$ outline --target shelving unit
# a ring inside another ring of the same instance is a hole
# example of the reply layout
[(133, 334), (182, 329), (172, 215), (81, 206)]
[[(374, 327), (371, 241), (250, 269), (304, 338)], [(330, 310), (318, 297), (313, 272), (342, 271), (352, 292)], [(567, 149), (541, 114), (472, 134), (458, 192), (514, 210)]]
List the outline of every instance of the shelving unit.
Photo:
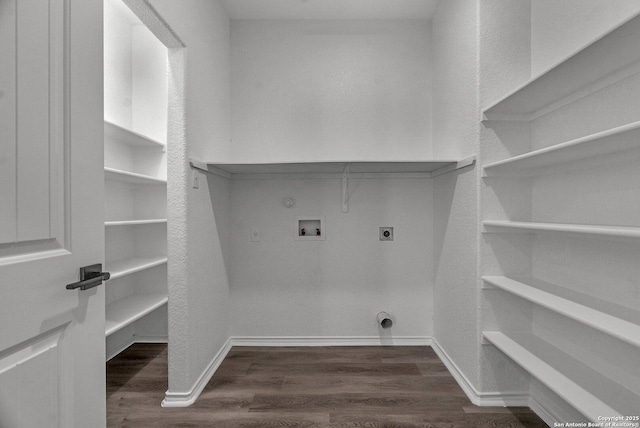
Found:
[[(105, 225), (107, 252), (106, 269), (112, 274), (107, 286), (106, 327), (107, 347), (108, 355), (113, 356), (117, 349), (123, 348), (123, 343), (133, 343), (139, 335), (145, 336), (136, 322), (156, 311), (162, 311), (166, 321), (166, 304), (168, 300), (166, 273), (153, 271), (157, 269), (166, 269), (167, 260), (166, 248), (166, 190), (164, 145), (145, 136), (110, 123), (105, 123), (105, 164), (105, 179), (107, 190), (107, 212)], [(149, 175), (136, 170), (157, 171), (156, 175)], [(149, 165), (149, 159), (158, 161), (161, 165)]]
[[(584, 295), (568, 292), (559, 286), (530, 278), (519, 280), (502, 276), (486, 276), (482, 278), (484, 282), (527, 300), (535, 304), (548, 309), (610, 335), (640, 348), (640, 314), (630, 309), (607, 305), (616, 313), (625, 315), (632, 321), (626, 320), (618, 316), (613, 316), (608, 313), (595, 309), (588, 305), (603, 307), (602, 302)], [(575, 302), (580, 299), (584, 304)], [(563, 298), (562, 294), (568, 296)]]
[[(640, 341), (640, 313), (634, 301), (640, 290), (637, 278), (640, 272), (635, 255), (640, 253), (640, 219), (637, 215), (640, 188), (628, 184), (636, 181), (640, 159), (640, 111), (632, 105), (640, 91), (640, 17), (636, 16), (575, 54), (517, 88), (483, 110), (485, 127), (494, 130), (487, 133), (482, 193), (484, 212), (482, 223), (485, 238), (482, 286), (483, 338), (565, 401), (547, 413), (562, 416), (563, 409), (571, 407), (593, 423), (600, 416), (628, 415), (640, 409), (640, 394), (637, 358)], [(523, 154), (509, 157), (508, 153), (522, 153), (525, 141), (530, 147)], [(522, 384), (522, 389), (535, 395), (537, 389)], [(524, 218), (530, 221), (512, 221)]]
[(567, 233), (590, 235), (596, 235), (620, 238), (640, 238), (640, 227), (605, 226), (553, 223), (531, 222), (503, 221), (486, 220), (481, 223), (488, 229), (493, 228), (524, 232), (544, 232)]
[(105, 178), (109, 180), (119, 181), (132, 184), (141, 184), (146, 185), (161, 184), (159, 185), (166, 184), (166, 179), (150, 176), (133, 172), (121, 170), (110, 167), (105, 167)]
[(104, 128), (105, 140), (116, 141), (133, 147), (155, 149), (164, 149), (164, 143), (157, 141), (137, 132), (134, 132), (125, 128), (108, 121), (104, 121)]
[(123, 0), (103, 0), (104, 32), (103, 36), (104, 68), (104, 165), (105, 187), (105, 267), (111, 274), (110, 280), (105, 283), (106, 323), (106, 358), (110, 359), (135, 342), (168, 342), (167, 217), (167, 162), (168, 90), (168, 50)]
[(417, 161), (413, 160), (403, 161), (382, 161), (378, 162), (364, 161), (291, 162), (253, 163), (239, 163), (195, 162), (200, 165), (207, 165), (227, 176), (235, 174), (341, 174), (347, 170), (350, 175), (359, 174), (421, 174), (426, 177), (434, 177), (438, 175), (471, 165), (475, 163), (475, 157), (470, 157), (461, 160), (457, 159), (429, 160)]
[(158, 266), (167, 263), (167, 257), (136, 257), (112, 262), (107, 265), (106, 268), (111, 274), (111, 279), (115, 279)]
[[(538, 380), (588, 418), (593, 421), (598, 421), (598, 417), (605, 415), (625, 415), (625, 409), (632, 411), (638, 403), (638, 397), (630, 396), (630, 393), (598, 372), (535, 336), (525, 334), (509, 335), (499, 332), (484, 331), (482, 336), (512, 359)], [(608, 404), (610, 397), (626, 397), (625, 402), (618, 402), (614, 404), (615, 408)]]
[(168, 302), (168, 298), (166, 294), (159, 293), (157, 294), (137, 294), (108, 304), (106, 308), (106, 318), (105, 331), (107, 337), (115, 333), (153, 311), (162, 307)]
[(483, 169), (485, 177), (510, 175), (523, 176), (532, 176), (549, 167), (556, 165), (562, 165), (571, 162), (575, 162), (612, 154), (626, 152), (630, 150), (640, 150), (640, 121), (573, 140), (553, 146), (485, 165)]
[(105, 224), (106, 227), (121, 226), (143, 225), (148, 224), (166, 224), (168, 219), (147, 219), (145, 220), (133, 220), (111, 221), (106, 221)]
[(637, 35), (640, 31), (640, 20), (634, 18), (538, 76), (525, 83), (483, 110), (484, 117), (489, 120), (518, 120), (531, 121), (550, 111), (552, 111), (608, 86), (640, 71), (640, 63), (638, 63)]

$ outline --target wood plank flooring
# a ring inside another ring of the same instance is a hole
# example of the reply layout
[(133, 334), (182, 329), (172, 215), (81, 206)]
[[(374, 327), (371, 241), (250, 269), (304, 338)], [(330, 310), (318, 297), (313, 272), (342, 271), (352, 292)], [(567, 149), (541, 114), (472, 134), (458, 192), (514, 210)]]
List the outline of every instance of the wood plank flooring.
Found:
[(161, 408), (160, 403), (167, 388), (167, 345), (136, 344), (107, 363), (107, 427), (183, 427), (248, 427), (415, 428), (548, 427), (529, 408), (479, 408), (470, 402), (430, 347), (233, 347), (194, 405), (187, 408)]

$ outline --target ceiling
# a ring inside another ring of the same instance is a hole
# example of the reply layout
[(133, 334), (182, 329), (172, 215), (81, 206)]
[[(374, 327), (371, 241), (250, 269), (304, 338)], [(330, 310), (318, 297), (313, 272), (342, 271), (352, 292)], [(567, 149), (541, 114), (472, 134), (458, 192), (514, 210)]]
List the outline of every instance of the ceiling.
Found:
[(231, 20), (239, 19), (322, 20), (346, 19), (359, 20), (397, 19), (411, 19), (430, 20), (439, 0), (222, 0)]

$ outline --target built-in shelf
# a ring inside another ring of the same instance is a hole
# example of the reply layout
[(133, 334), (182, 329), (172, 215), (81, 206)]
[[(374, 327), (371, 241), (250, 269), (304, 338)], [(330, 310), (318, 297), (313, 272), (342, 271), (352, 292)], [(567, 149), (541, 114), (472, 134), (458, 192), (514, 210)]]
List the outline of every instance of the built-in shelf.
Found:
[[(483, 337), (509, 357), (539, 381), (562, 398), (591, 421), (598, 421), (598, 417), (606, 415), (625, 415), (638, 409), (639, 397), (592, 368), (539, 338), (530, 334), (507, 335), (501, 332), (485, 331)], [(617, 409), (610, 407), (605, 401), (612, 401), (611, 397), (616, 397), (615, 404)]]
[[(577, 297), (585, 303), (592, 299), (599, 307), (606, 306), (601, 301), (595, 302), (595, 299), (566, 290), (561, 287), (531, 278), (517, 279), (501, 276), (485, 276), (481, 278), (487, 283), (548, 309), (631, 344), (640, 347), (640, 326), (636, 323), (609, 314), (561, 296), (554, 293), (560, 293), (568, 295), (573, 294), (573, 298)], [(628, 315), (635, 321), (640, 318), (639, 313), (626, 308), (614, 308), (616, 313)], [(607, 305), (612, 307), (616, 305)]]
[(285, 162), (263, 163), (232, 163), (202, 162), (191, 160), (193, 167), (200, 169), (211, 167), (211, 172), (218, 172), (228, 176), (235, 174), (341, 174), (347, 171), (350, 175), (359, 174), (421, 174), (428, 177), (432, 177), (471, 165), (475, 163), (475, 156), (459, 160), (447, 159), (443, 160), (407, 161), (381, 161), (377, 162), (359, 161), (311, 162)]
[(140, 220), (129, 220), (109, 221), (105, 221), (105, 227), (122, 226), (133, 226), (137, 225), (160, 224), (166, 224), (168, 219), (142, 219)]
[(139, 133), (130, 130), (110, 122), (106, 121), (104, 123), (104, 131), (105, 139), (116, 141), (132, 146), (141, 148), (158, 149), (164, 149), (165, 144)]
[(490, 120), (532, 120), (546, 113), (608, 86), (640, 71), (640, 18), (636, 17), (608, 33), (586, 47), (573, 54), (545, 72), (525, 83), (484, 110), (485, 117)]
[(159, 178), (136, 173), (115, 169), (116, 168), (104, 167), (105, 175), (105, 179), (124, 182), (134, 184), (166, 184), (167, 180)]
[(168, 258), (165, 256), (160, 256), (156, 257), (143, 257), (127, 259), (106, 263), (105, 269), (110, 272), (111, 279), (115, 279), (138, 272), (167, 263)]
[(488, 232), (490, 228), (526, 232), (558, 232), (580, 234), (605, 236), (623, 238), (640, 238), (640, 227), (607, 226), (555, 223), (527, 222), (486, 220), (482, 222)]
[(167, 294), (161, 293), (156, 294), (135, 294), (116, 301), (106, 306), (106, 316), (105, 331), (107, 337), (160, 307), (168, 302)]
[(513, 175), (524, 176), (531, 175), (541, 168), (598, 157), (610, 154), (623, 152), (634, 149), (640, 149), (640, 121), (632, 123), (563, 143), (485, 165), (483, 169), (485, 176), (504, 175)]

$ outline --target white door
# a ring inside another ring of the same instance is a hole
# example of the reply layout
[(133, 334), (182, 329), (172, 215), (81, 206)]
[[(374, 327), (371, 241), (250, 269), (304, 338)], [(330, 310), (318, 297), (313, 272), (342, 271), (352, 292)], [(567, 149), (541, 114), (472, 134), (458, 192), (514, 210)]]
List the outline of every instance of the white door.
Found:
[(104, 285), (84, 291), (66, 289), (67, 284), (78, 281), (79, 267), (104, 262), (103, 214), (104, 210), (102, 96), (102, 0), (0, 0), (0, 428), (101, 427), (105, 425), (104, 322)]

